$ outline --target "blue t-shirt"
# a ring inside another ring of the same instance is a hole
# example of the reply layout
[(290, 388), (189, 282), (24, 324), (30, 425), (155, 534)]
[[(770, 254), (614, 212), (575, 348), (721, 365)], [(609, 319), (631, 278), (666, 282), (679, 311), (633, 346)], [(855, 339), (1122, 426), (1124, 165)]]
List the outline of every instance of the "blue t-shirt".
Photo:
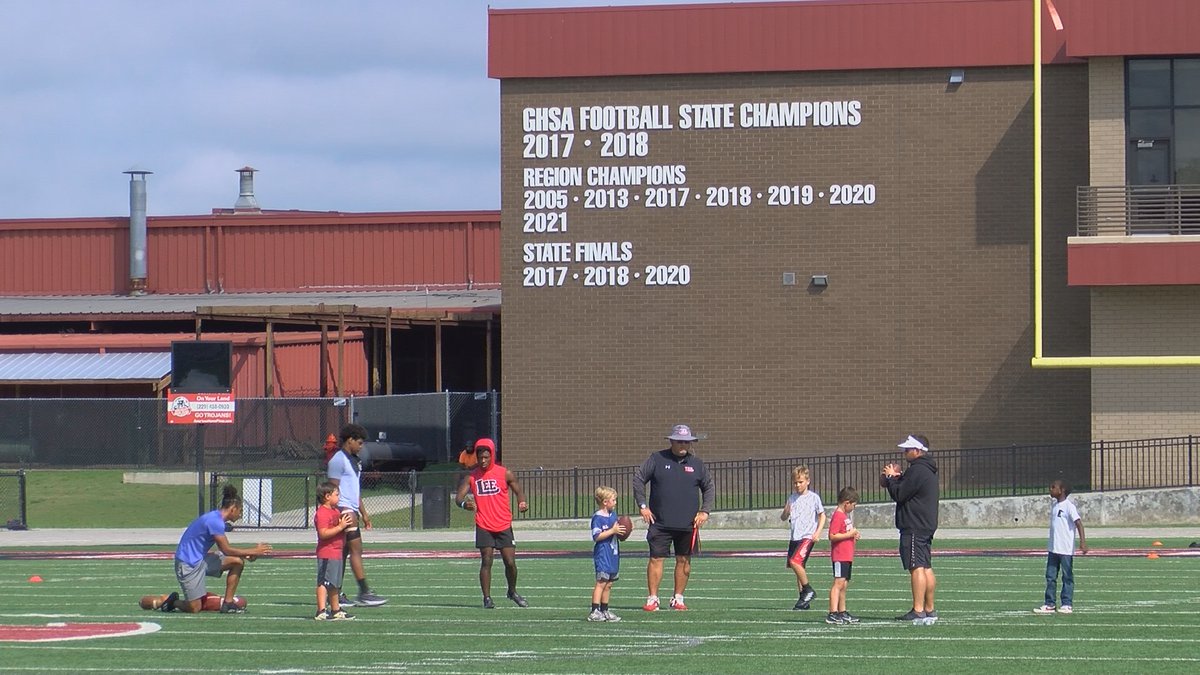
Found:
[(594, 543), (593, 557), (596, 571), (615, 575), (619, 570), (619, 539), (616, 535), (597, 541), (596, 537), (616, 524), (618, 517), (616, 513), (606, 513), (599, 509), (591, 518), (591, 532)]
[(193, 566), (198, 565), (204, 558), (209, 549), (214, 545), (216, 535), (224, 536), (226, 532), (225, 522), (220, 510), (213, 510), (198, 517), (186, 528), (181, 537), (175, 553), (175, 559)]
[(339, 451), (332, 456), (329, 462), (327, 473), (328, 478), (338, 480), (339, 495), (338, 508), (351, 508), (356, 512), (360, 511), (360, 476), (361, 466), (356, 458), (352, 459), (346, 451)]

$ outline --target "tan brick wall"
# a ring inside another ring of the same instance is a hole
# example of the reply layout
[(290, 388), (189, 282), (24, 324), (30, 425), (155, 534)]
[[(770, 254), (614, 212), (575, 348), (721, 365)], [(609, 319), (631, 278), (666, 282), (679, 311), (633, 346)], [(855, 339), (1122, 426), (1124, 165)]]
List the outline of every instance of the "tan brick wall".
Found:
[[(513, 468), (622, 465), (641, 462), (674, 422), (687, 422), (709, 435), (698, 450), (709, 461), (889, 449), (909, 432), (925, 432), (937, 448), (1016, 443), (1087, 441), (1089, 429), (1088, 372), (1032, 370), (1031, 292), (1032, 148), (1031, 78), (1027, 68), (968, 69), (964, 85), (950, 90), (945, 69), (927, 70), (503, 81), (501, 88), (504, 329), (502, 338), (505, 458)], [(865, 183), (876, 185), (877, 203), (861, 206), (707, 208), (692, 200), (686, 208), (586, 210), (571, 201), (568, 234), (524, 234), (523, 168), (534, 166), (669, 164), (685, 164), (692, 194), (714, 186), (751, 186), (757, 194), (771, 185)], [(661, 105), (851, 99), (863, 101), (862, 124), (856, 127), (650, 131), (650, 155), (638, 160), (599, 160), (599, 134), (578, 132), (571, 160), (523, 160), (522, 110), (528, 106)], [(1046, 250), (1046, 355), (1081, 355), (1089, 343), (1088, 291), (1066, 288), (1065, 242), (1074, 229), (1074, 190), (1088, 180), (1087, 68), (1083, 65), (1046, 68), (1045, 246)], [(689, 264), (692, 282), (684, 287), (647, 288), (641, 279), (624, 287), (586, 288), (571, 278), (558, 288), (523, 287), (523, 244), (565, 241), (633, 241), (631, 273), (651, 264)], [(806, 286), (811, 274), (829, 274), (829, 287), (820, 293)], [(797, 286), (783, 285), (784, 272), (796, 273)]]
[(1124, 61), (1123, 57), (1097, 57), (1088, 60), (1089, 105), (1090, 185), (1119, 186), (1125, 184), (1126, 170), (1125, 107)]
[[(1133, 439), (1200, 434), (1200, 368), (1176, 367), (1145, 367), (1141, 368), (1096, 368), (1092, 376), (1092, 439)], [(1092, 354), (1096, 356), (1125, 355), (1200, 355), (1200, 287), (1109, 287), (1092, 289)]]

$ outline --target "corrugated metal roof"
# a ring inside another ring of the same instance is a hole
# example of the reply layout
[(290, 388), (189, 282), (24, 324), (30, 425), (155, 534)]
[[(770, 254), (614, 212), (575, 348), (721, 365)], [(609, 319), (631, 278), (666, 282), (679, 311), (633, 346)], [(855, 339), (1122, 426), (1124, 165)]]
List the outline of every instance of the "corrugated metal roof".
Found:
[(281, 306), (317, 308), (321, 305), (352, 305), (358, 308), (442, 312), (500, 311), (501, 293), (498, 289), (482, 290), (425, 290), (382, 292), (213, 294), (121, 296), (40, 296), (0, 297), (0, 321), (18, 321), (38, 317), (109, 317), (121, 314), (123, 318), (144, 315), (150, 318), (190, 317), (201, 307), (218, 307), (223, 308)]
[(124, 381), (140, 381), (157, 382), (171, 372), (171, 352), (129, 352), (125, 353), (52, 353), (0, 354), (0, 381), (7, 382)]
[(1074, 57), (1107, 56), (1142, 56), (1195, 54), (1200, 51), (1200, 3), (1195, 0), (1085, 0), (1067, 0), (1069, 13), (1062, 16), (1070, 35), (1067, 44), (1067, 55)]

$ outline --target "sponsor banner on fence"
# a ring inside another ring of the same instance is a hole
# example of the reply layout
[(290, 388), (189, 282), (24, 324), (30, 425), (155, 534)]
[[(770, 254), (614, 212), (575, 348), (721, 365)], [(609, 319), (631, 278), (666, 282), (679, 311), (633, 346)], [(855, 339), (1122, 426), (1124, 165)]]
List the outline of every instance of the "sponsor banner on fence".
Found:
[(172, 393), (168, 391), (167, 423), (172, 424), (230, 424), (234, 422), (236, 402), (233, 393)]

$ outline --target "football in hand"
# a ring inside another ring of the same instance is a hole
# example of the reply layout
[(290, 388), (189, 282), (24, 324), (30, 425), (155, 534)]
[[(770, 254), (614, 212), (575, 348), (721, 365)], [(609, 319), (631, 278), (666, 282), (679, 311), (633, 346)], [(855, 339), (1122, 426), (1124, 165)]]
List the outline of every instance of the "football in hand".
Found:
[(624, 528), (624, 534), (617, 534), (619, 540), (624, 541), (628, 539), (633, 530), (633, 523), (631, 518), (627, 515), (620, 515), (617, 520), (617, 524)]

